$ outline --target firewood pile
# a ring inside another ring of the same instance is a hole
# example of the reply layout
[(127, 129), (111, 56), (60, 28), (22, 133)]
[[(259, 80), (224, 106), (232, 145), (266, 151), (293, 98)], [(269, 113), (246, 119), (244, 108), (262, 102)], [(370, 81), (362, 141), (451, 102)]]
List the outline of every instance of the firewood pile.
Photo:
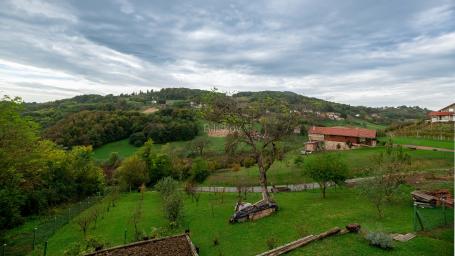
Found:
[(229, 221), (231, 223), (242, 222), (250, 220), (254, 220), (262, 218), (269, 215), (278, 210), (278, 205), (273, 202), (268, 203), (262, 200), (252, 204), (244, 202), (238, 202), (235, 207), (235, 212), (232, 216)]
[(416, 203), (421, 206), (425, 207), (426, 206), (430, 207), (439, 206), (445, 203), (446, 206), (453, 208), (454, 201), (452, 196), (450, 192), (448, 190), (444, 189), (439, 189), (441, 190), (427, 191), (415, 191), (411, 192), (412, 197), (415, 203)]
[(450, 192), (446, 189), (438, 189), (440, 190), (436, 190), (427, 192), (427, 194), (431, 195), (437, 198), (436, 203), (436, 205), (441, 205), (443, 200), (444, 201), (445, 201), (446, 206), (454, 208), (453, 207), (454, 200)]

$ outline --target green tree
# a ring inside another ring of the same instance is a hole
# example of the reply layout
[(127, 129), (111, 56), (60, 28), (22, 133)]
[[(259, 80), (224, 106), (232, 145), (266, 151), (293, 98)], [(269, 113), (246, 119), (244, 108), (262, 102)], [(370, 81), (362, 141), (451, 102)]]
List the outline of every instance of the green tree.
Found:
[(208, 120), (226, 125), (235, 129), (231, 139), (233, 143), (246, 145), (249, 150), (249, 154), (255, 157), (259, 171), (259, 178), (262, 189), (262, 196), (264, 201), (269, 204), (272, 202), (267, 188), (268, 183), (267, 178), (267, 172), (275, 161), (280, 157), (280, 153), (279, 142), (283, 140), (286, 136), (290, 135), (297, 124), (297, 120), (294, 112), (289, 109), (288, 104), (282, 101), (266, 97), (257, 101), (246, 103), (235, 97), (230, 97), (224, 94), (213, 92), (207, 96), (207, 106), (204, 112), (205, 116)]
[(102, 170), (95, 162), (92, 157), (92, 146), (78, 146), (72, 148), (72, 150), (68, 152), (67, 160), (68, 168), (74, 171), (74, 181), (76, 185), (77, 195), (80, 197), (87, 196), (102, 190), (104, 185), (104, 178)]
[(151, 159), (151, 166), (149, 171), (150, 183), (154, 184), (160, 180), (161, 178), (166, 177), (171, 175), (172, 165), (170, 158), (167, 155), (159, 153), (157, 154), (152, 156)]
[(193, 140), (191, 144), (191, 148), (198, 153), (200, 157), (203, 157), (204, 151), (210, 144), (211, 143), (209, 139), (206, 137), (201, 136)]
[(201, 158), (197, 158), (193, 160), (191, 171), (191, 179), (193, 182), (200, 183), (204, 182), (204, 181), (210, 174), (208, 167), (207, 161)]
[(67, 152), (61, 149), (54, 143), (39, 137), (38, 126), (27, 117), (21, 114), (23, 110), (23, 103), (17, 98), (13, 99), (6, 97), (0, 101), (0, 202), (2, 206), (0, 210), (0, 229), (12, 227), (19, 224), (25, 215), (38, 214), (42, 210), (66, 201), (83, 197), (101, 190), (103, 186), (104, 177), (100, 168), (96, 165), (91, 156), (91, 147), (76, 147)]
[(387, 202), (392, 200), (399, 190), (399, 186), (404, 182), (404, 173), (409, 171), (411, 167), (411, 157), (405, 152), (401, 146), (394, 147), (391, 139), (386, 143), (385, 152), (380, 153), (372, 158), (372, 161), (376, 164), (369, 171), (373, 177), (360, 184), (360, 188), (361, 194), (365, 196), (367, 200), (371, 202), (377, 210), (378, 216), (381, 219), (384, 215), (383, 207)]
[(303, 165), (305, 174), (310, 177), (319, 184), (323, 199), (326, 197), (326, 189), (331, 183), (340, 184), (346, 180), (348, 173), (348, 167), (346, 163), (341, 159), (340, 155), (333, 154), (329, 153), (325, 153), (321, 154), (317, 154), (305, 160)]
[(129, 189), (130, 192), (133, 187), (137, 188), (143, 184), (143, 183), (147, 183), (149, 179), (145, 162), (137, 155), (134, 155), (125, 159), (117, 170), (116, 174), (119, 179), (121, 184)]

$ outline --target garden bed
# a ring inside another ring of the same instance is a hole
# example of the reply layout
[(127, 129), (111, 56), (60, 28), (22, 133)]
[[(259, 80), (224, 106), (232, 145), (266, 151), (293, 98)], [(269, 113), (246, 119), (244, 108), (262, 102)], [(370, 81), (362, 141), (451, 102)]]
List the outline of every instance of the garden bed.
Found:
[(143, 241), (138, 242), (120, 246), (91, 253), (85, 256), (121, 256), (125, 255), (136, 256), (196, 256), (198, 255), (195, 248), (187, 234), (180, 235), (162, 238)]

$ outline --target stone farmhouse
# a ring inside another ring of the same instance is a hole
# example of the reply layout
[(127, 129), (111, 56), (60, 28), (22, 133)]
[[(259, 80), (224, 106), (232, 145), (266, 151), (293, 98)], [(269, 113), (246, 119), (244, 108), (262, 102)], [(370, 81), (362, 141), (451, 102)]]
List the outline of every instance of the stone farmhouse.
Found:
[(365, 146), (373, 147), (376, 146), (376, 130), (367, 129), (361, 128), (339, 127), (320, 127), (312, 126), (308, 131), (309, 141), (305, 145), (305, 150), (310, 152), (324, 149), (325, 150), (345, 150), (358, 147)]

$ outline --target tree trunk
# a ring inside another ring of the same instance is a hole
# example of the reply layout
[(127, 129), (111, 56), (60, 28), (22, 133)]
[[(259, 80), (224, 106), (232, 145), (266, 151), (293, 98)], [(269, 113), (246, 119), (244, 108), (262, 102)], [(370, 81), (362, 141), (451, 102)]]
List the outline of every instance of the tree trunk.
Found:
[(262, 199), (268, 203), (270, 203), (271, 202), (270, 195), (267, 188), (267, 180), (266, 171), (263, 165), (262, 161), (258, 162), (258, 163), (260, 178), (260, 182), (262, 189)]
[(327, 183), (324, 182), (320, 183), (322, 195), (323, 199), (325, 199), (326, 195), (326, 184)]

